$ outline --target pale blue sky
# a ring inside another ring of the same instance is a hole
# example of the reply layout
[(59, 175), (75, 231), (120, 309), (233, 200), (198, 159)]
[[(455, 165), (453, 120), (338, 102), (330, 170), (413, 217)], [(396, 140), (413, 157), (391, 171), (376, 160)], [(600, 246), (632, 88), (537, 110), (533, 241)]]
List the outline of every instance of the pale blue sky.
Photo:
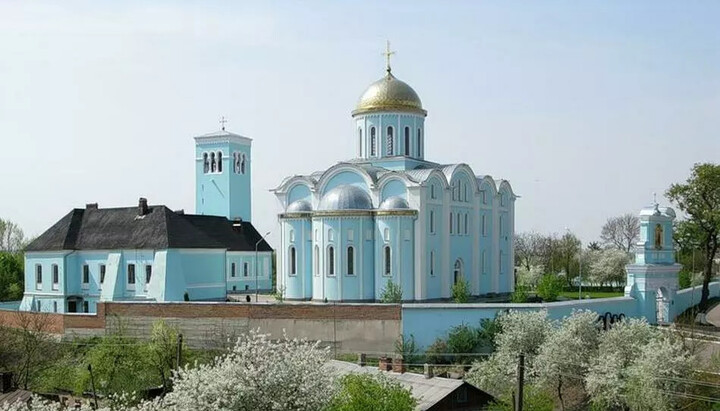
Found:
[(1, 2), (0, 8), (0, 217), (17, 221), (30, 236), (39, 234), (72, 208), (99, 201), (101, 207), (134, 205), (140, 195), (175, 209), (194, 210), (193, 136), (217, 130), (220, 115), (229, 117), (228, 129), (253, 138), (254, 222), (260, 231), (277, 231), (276, 214), (281, 210), (270, 192), (286, 175), (313, 172), (355, 155), (351, 111), (364, 88), (383, 74), (382, 48), (388, 38), (397, 52), (392, 72), (415, 88), (429, 113), (426, 123), (426, 158), (440, 163), (467, 162), (478, 173), (508, 179), (521, 197), (516, 204), (516, 231), (562, 232), (567, 226), (586, 240), (595, 240), (606, 217), (636, 211), (673, 182), (685, 179), (693, 162), (720, 160), (720, 2), (705, 1), (393, 2), (41, 2)]

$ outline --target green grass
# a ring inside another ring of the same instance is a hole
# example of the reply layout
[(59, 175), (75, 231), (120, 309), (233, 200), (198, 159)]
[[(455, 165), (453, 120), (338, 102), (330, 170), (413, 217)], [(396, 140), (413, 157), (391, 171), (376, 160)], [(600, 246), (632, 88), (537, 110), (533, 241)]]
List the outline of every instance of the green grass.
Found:
[[(583, 299), (587, 298), (588, 295), (591, 299), (602, 298), (619, 297), (624, 295), (624, 292), (596, 291), (589, 291), (587, 292), (583, 291), (582, 294)], [(578, 299), (578, 291), (564, 291), (560, 293), (560, 296), (570, 299)]]

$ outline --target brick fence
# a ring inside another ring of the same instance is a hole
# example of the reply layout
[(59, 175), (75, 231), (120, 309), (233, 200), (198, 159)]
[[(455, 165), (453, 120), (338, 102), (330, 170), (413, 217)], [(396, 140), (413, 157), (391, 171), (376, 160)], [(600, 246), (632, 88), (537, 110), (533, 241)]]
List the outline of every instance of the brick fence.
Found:
[(368, 351), (392, 352), (394, 342), (401, 333), (401, 309), (400, 305), (370, 304), (271, 303), (250, 304), (237, 303), (175, 302), (167, 303), (106, 302), (98, 304), (97, 314), (67, 314), (24, 312), (0, 310), (0, 325), (19, 328), (32, 326), (67, 339), (103, 334), (121, 327), (129, 335), (143, 339), (149, 337), (154, 323), (159, 319), (164, 319), (167, 323), (178, 327), (190, 346), (201, 347), (212, 346), (252, 329), (271, 334), (272, 338), (279, 338), (286, 334), (289, 338), (306, 338), (312, 340), (319, 340), (341, 352)]

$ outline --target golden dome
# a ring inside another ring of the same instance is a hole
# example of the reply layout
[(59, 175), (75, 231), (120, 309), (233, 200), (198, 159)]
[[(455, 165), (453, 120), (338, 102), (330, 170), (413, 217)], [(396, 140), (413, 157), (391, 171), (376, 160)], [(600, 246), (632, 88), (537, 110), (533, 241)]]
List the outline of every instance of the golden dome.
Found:
[(381, 79), (371, 84), (362, 95), (359, 100), (356, 108), (352, 113), (353, 116), (372, 112), (385, 111), (397, 111), (408, 112), (426, 115), (427, 113), (422, 107), (421, 100), (415, 91), (406, 83), (397, 79), (388, 71), (387, 75)]

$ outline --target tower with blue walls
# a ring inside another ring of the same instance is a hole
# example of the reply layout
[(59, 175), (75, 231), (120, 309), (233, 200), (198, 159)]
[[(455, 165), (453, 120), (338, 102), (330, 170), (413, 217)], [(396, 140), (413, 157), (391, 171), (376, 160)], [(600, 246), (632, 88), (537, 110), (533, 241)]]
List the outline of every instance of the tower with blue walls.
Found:
[(231, 220), (251, 221), (251, 139), (226, 131), (224, 125), (220, 131), (195, 137), (196, 149), (196, 214), (204, 215), (223, 216)]
[(682, 265), (675, 263), (675, 252), (673, 244), (673, 222), (676, 216), (674, 210), (669, 207), (661, 207), (655, 202), (652, 206), (642, 209), (639, 215), (640, 221), (640, 240), (635, 247), (635, 262), (626, 266), (627, 276), (625, 295), (633, 297), (637, 300), (638, 308), (638, 314), (647, 318), (650, 323), (663, 323), (672, 322), (678, 313), (674, 308), (675, 298), (678, 287), (678, 274)]

